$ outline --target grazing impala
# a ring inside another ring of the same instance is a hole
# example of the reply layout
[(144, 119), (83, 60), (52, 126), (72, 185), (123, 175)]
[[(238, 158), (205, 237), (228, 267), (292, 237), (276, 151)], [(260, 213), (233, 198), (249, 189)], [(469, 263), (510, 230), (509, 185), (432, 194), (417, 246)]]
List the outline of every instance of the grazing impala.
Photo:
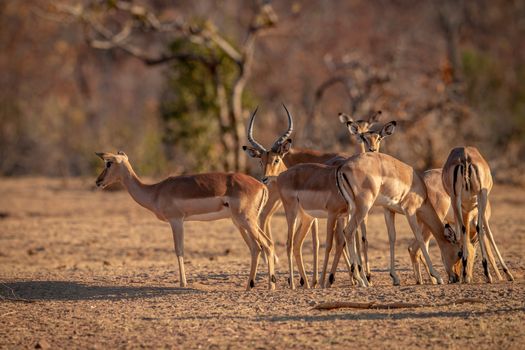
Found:
[[(426, 171), (423, 175), (423, 179), (426, 185), (428, 197), (436, 212), (442, 222), (446, 222), (445, 227), (445, 235), (451, 242), (456, 243), (455, 232), (449, 224), (455, 225), (455, 220), (451, 204), (451, 199), (444, 189), (442, 179), (442, 169), (433, 169)], [(421, 284), (422, 280), (420, 263), (421, 251), (417, 240), (413, 240), (408, 249), (411, 259), (417, 284)], [(502, 278), (497, 266), (486, 236), (484, 238), (489, 260), (495, 272), (498, 279), (501, 280)], [(475, 220), (477, 216), (477, 208), (475, 208), (473, 216), (471, 220), (470, 229), (470, 239), (475, 245), (479, 240), (475, 228), (476, 224)], [(459, 258), (457, 263), (454, 268), (457, 276), (449, 276), (449, 283), (459, 282), (460, 268)], [(432, 236), (431, 232), (427, 227), (423, 227), (423, 237), (427, 247)], [(489, 220), (491, 212), (490, 203), (488, 201), (485, 215)], [(475, 254), (475, 248), (472, 253)]]
[(113, 183), (119, 182), (123, 184), (132, 197), (137, 203), (153, 212), (160, 220), (168, 222), (172, 228), (175, 250), (178, 259), (181, 287), (187, 286), (184, 267), (184, 235), (183, 222), (188, 221), (207, 221), (230, 218), (237, 227), (251, 252), (251, 268), (248, 280), (247, 290), (253, 289), (261, 247), (268, 258), (269, 288), (274, 290), (276, 280), (274, 270), (274, 248), (272, 240), (258, 227), (258, 216), (268, 197), (268, 192), (265, 186), (250, 176), (239, 173), (214, 173), (169, 177), (158, 183), (149, 185), (142, 182), (133, 170), (126, 154), (120, 151), (116, 154), (108, 153), (96, 153), (105, 163), (105, 168), (96, 180), (96, 186), (105, 187)]
[[(344, 154), (325, 154), (324, 159), (319, 152), (308, 150), (297, 150), (291, 149), (291, 139), (287, 139), (293, 131), (293, 120), (287, 109), (289, 127), (285, 134), (275, 141), (269, 152), (253, 138), (253, 124), (257, 108), (251, 117), (248, 129), (248, 139), (253, 147), (243, 147), (251, 157), (260, 158), (264, 174), (262, 180), (270, 185), (270, 199), (267, 204), (269, 216), (264, 217), (264, 209), (262, 219), (264, 223), (262, 227), (269, 228), (269, 218), (278, 207), (280, 195), (274, 189), (275, 184), (269, 180), (275, 178), (290, 166), (305, 163), (317, 163), (322, 160), (329, 165), (337, 165), (348, 157)], [(381, 139), (393, 133), (395, 122), (391, 122), (379, 128), (375, 118), (382, 113), (377, 111), (367, 121), (359, 120), (355, 122), (348, 116), (340, 114), (341, 121), (347, 124), (348, 128), (352, 130), (358, 141), (358, 152), (375, 151), (379, 149)], [(298, 263), (301, 276), (301, 284), (308, 289), (309, 285), (304, 274), (304, 269), (301, 252), (302, 244), (310, 226), (317, 215), (309, 215), (303, 211), (292, 210), (293, 214), (286, 216), (295, 223), (291, 226), (295, 229), (297, 213), (301, 214), (300, 225), (297, 229), (298, 235), (293, 230), (289, 233), (287, 243), (290, 272), (290, 286), (293, 287), (293, 265), (291, 261), (292, 249), (296, 259), (300, 259)], [(316, 224), (313, 231), (314, 240), (314, 275), (313, 286), (317, 281), (317, 256), (318, 242)], [(312, 203), (304, 203), (308, 207), (321, 206), (317, 211), (323, 217), (327, 217), (327, 209), (320, 204)], [(322, 285), (323, 287), (326, 273), (327, 257), (325, 252), (325, 262), (322, 277)], [(329, 177), (326, 183), (328, 192), (334, 188), (330, 189), (330, 182), (334, 179)], [(328, 254), (331, 248), (332, 239), (327, 241)], [(291, 193), (295, 190), (281, 191), (281, 193)], [(283, 179), (280, 186), (288, 186)], [(327, 237), (331, 237), (333, 232), (328, 231)], [(287, 177), (291, 176), (297, 172), (290, 172)], [(294, 245), (294, 235), (298, 239)], [(308, 191), (305, 186), (301, 191)], [(343, 228), (342, 223), (338, 226)], [(337, 238), (342, 236), (336, 235)]]
[(472, 278), (472, 271), (474, 256), (470, 236), (470, 224), (472, 219), (477, 216), (476, 229), (481, 248), (483, 269), (488, 283), (492, 283), (492, 279), (488, 267), (488, 252), (485, 237), (485, 229), (489, 241), (494, 249), (505, 274), (510, 281), (514, 279), (503, 259), (496, 244), (488, 222), (486, 211), (488, 204), (488, 196), (493, 186), (493, 182), (489, 165), (475, 147), (458, 147), (451, 151), (443, 168), (442, 176), (443, 186), (450, 197), (456, 226), (455, 237), (462, 244), (462, 261), (463, 269), (462, 274), (463, 282), (470, 283)]
[[(337, 176), (341, 190), (350, 208), (350, 220), (345, 230), (348, 242), (353, 242), (355, 230), (373, 206), (380, 206), (392, 212), (404, 214), (407, 218), (410, 226), (421, 249), (430, 273), (440, 285), (443, 281), (433, 266), (422, 234), (421, 222), (431, 230), (438, 244), (446, 271), (449, 276), (455, 276), (454, 268), (458, 261), (459, 247), (448, 240), (444, 235), (443, 226), (429, 200), (424, 182), (412, 167), (390, 156), (374, 152), (369, 152), (352, 157), (348, 160), (338, 169)], [(332, 267), (332, 273), (334, 273), (343, 248), (338, 245)]]

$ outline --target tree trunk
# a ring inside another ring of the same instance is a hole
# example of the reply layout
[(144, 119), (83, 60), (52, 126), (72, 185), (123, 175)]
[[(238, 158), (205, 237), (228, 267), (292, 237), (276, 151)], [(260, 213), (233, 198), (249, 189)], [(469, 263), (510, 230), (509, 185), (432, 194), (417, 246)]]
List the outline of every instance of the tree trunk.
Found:
[(230, 124), (230, 110), (225, 87), (218, 73), (217, 69), (213, 70), (214, 82), (216, 89), (216, 97), (219, 110), (218, 120), (219, 126), (219, 136), (221, 145), (223, 149), (222, 151), (221, 160), (225, 171), (230, 171), (235, 169), (234, 158), (232, 155), (232, 151), (235, 146)]

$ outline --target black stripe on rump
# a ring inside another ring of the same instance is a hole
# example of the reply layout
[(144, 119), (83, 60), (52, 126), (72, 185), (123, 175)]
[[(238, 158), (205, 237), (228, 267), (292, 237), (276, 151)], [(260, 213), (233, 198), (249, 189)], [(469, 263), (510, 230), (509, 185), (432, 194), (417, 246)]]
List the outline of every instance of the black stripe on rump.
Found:
[(480, 190), (481, 190), (482, 186), (481, 180), (480, 178), (479, 169), (477, 165), (474, 164), (472, 165), (474, 170), (476, 174), (476, 178), (478, 182)]
[(345, 199), (341, 186), (339, 178), (339, 174), (341, 169), (343, 165), (340, 165), (336, 170), (335, 174), (336, 180), (336, 184), (338, 191), (345, 201), (346, 201), (346, 197)]
[(457, 164), (454, 169), (453, 180), (453, 191), (455, 196), (457, 195), (456, 190), (456, 185), (458, 173), (459, 169), (461, 165)]

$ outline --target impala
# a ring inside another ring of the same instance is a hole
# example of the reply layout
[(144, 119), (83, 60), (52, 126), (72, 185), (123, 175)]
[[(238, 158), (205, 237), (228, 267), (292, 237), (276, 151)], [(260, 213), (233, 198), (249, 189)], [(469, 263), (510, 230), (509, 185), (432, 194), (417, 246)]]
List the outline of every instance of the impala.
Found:
[[(380, 206), (392, 212), (404, 214), (407, 219), (422, 252), (430, 274), (440, 284), (444, 283), (433, 266), (422, 233), (421, 223), (427, 226), (431, 231), (439, 246), (444, 266), (449, 276), (455, 276), (455, 269), (457, 269), (459, 248), (445, 237), (442, 224), (435, 210), (429, 200), (424, 182), (412, 167), (388, 155), (375, 152), (369, 152), (349, 158), (337, 171), (337, 177), (343, 195), (349, 206), (350, 219), (345, 231), (348, 243), (355, 239), (355, 229), (360, 225), (373, 205)], [(332, 267), (332, 274), (335, 272), (343, 247), (338, 245)], [(393, 262), (393, 248), (391, 258)]]
[(491, 283), (492, 279), (488, 267), (487, 259), (489, 259), (485, 236), (485, 229), (488, 238), (508, 279), (512, 281), (514, 278), (505, 263), (495, 242), (486, 213), (488, 202), (488, 196), (493, 186), (493, 182), (489, 165), (475, 147), (458, 147), (451, 150), (443, 168), (442, 177), (443, 187), (450, 198), (456, 226), (455, 239), (461, 242), (462, 248), (462, 277), (464, 282), (470, 283), (472, 276), (472, 271), (474, 256), (470, 238), (470, 221), (476, 216), (476, 230), (481, 248), (483, 269), (487, 282)]
[(183, 222), (188, 221), (211, 221), (230, 217), (238, 229), (249, 248), (251, 253), (251, 267), (247, 286), (247, 290), (253, 289), (260, 252), (262, 247), (268, 259), (269, 288), (274, 290), (276, 281), (274, 269), (274, 250), (273, 241), (258, 227), (258, 217), (262, 208), (266, 203), (268, 196), (268, 192), (265, 186), (255, 179), (247, 175), (239, 173), (214, 173), (178, 176), (169, 177), (162, 181), (154, 184), (144, 184), (133, 170), (126, 154), (120, 151), (116, 154), (108, 153), (96, 153), (105, 163), (105, 167), (96, 180), (96, 185), (103, 188), (111, 184), (119, 182), (123, 184), (133, 199), (139, 204), (154, 213), (158, 219), (168, 222), (172, 229), (175, 250), (178, 260), (181, 287), (187, 287), (184, 266), (184, 233)]
[[(361, 120), (354, 121), (348, 115), (341, 113), (339, 114), (340, 121), (346, 125), (350, 134), (356, 138), (358, 147), (356, 154), (368, 152), (379, 152), (380, 144), (383, 139), (393, 133), (396, 126), (396, 121), (392, 121), (383, 125), (377, 122), (381, 114), (381, 110), (371, 115), (367, 121)], [(364, 265), (367, 281), (370, 282), (371, 278), (371, 273), (368, 255), (368, 249), (367, 228), (368, 214), (363, 220), (360, 226), (361, 234), (361, 238), (357, 233), (356, 240), (357, 256), (361, 267), (361, 252), (364, 256)], [(389, 236), (391, 257), (393, 256), (393, 252), (395, 240), (395, 236), (394, 213), (385, 208), (384, 211), (385, 220)], [(399, 285), (399, 279), (394, 268), (394, 261), (391, 259), (391, 269), (390, 274), (393, 280), (394, 285)], [(364, 245), (361, 247), (361, 240)], [(333, 281), (333, 276), (330, 277)]]
[[(331, 250), (336, 223), (340, 229), (344, 223), (340, 221), (343, 216), (348, 215), (348, 206), (341, 194), (336, 183), (336, 172), (338, 167), (329, 165), (308, 163), (294, 166), (278, 175), (276, 179), (277, 186), (285, 211), (288, 227), (287, 252), (289, 268), (289, 286), (294, 289), (292, 250), (297, 262), (301, 280), (306, 279), (301, 251), (301, 247), (307, 232), (302, 228), (296, 233), (297, 217), (303, 222), (312, 218), (327, 218), (327, 226), (325, 255), (321, 280), (321, 286), (325, 288), (325, 279), (329, 255)], [(351, 253), (352, 263), (349, 269), (351, 280), (356, 279), (361, 286), (367, 286), (366, 278), (363, 280), (355, 267), (359, 265), (359, 273), (362, 268), (356, 261), (354, 242), (352, 241)], [(344, 238), (340, 230), (336, 233), (336, 245), (344, 245)], [(330, 286), (335, 280), (332, 273), (329, 279)]]
[[(444, 230), (445, 236), (453, 243), (457, 243), (455, 233), (450, 224), (455, 225), (455, 220), (451, 204), (451, 199), (444, 189), (442, 179), (442, 169), (434, 169), (426, 171), (423, 175), (423, 179), (426, 185), (428, 197), (441, 221), (446, 222)], [(419, 247), (419, 243), (414, 239), (408, 249), (411, 259), (417, 284), (421, 284), (422, 280), (420, 262), (421, 251)], [(493, 256), (491, 248), (488, 245), (488, 239), (485, 235), (484, 239), (489, 260), (495, 272), (498, 279), (502, 279)], [(475, 244), (480, 240), (474, 227), (476, 226), (475, 217), (477, 217), (477, 209), (476, 207), (470, 224), (470, 241)], [(423, 227), (423, 235), (425, 243), (427, 246), (432, 235), (430, 231), (427, 227)], [(450, 276), (449, 281), (451, 283), (459, 281), (460, 268), (459, 263), (455, 272), (457, 276)], [(490, 203), (488, 201), (485, 215), (489, 220), (491, 212)], [(475, 247), (471, 253), (475, 254)]]

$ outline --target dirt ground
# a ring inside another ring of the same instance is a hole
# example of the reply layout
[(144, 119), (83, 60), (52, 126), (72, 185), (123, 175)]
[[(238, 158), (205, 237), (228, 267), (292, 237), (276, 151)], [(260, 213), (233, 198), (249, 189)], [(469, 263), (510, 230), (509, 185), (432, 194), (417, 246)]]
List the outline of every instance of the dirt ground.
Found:
[[(374, 211), (369, 220), (369, 235), (373, 286), (368, 289), (353, 287), (341, 265), (333, 289), (289, 290), (286, 283), (285, 242), (286, 223), (282, 214), (274, 217), (273, 230), (279, 257), (277, 291), (267, 291), (266, 267), (261, 263), (255, 289), (249, 292), (244, 291), (249, 267), (248, 249), (230, 221), (186, 224), (185, 248), (188, 288), (178, 288), (178, 270), (169, 226), (133, 202), (126, 192), (94, 191), (92, 179), (46, 179), (38, 178), (0, 179), (0, 348), (33, 348), (40, 342), (43, 348), (299, 348), (304, 349), (356, 347), (404, 349), (426, 347), (436, 348), (525, 349), (525, 190), (496, 185), (492, 194), (493, 214), (492, 225), (501, 251), (516, 279), (513, 283), (500, 282), (489, 285), (482, 282), (480, 262), (476, 262), (475, 283), (468, 285), (415, 285), (407, 249), (411, 234), (404, 218), (398, 218), (397, 260), (402, 286), (393, 287), (388, 272), (388, 241), (381, 211)], [(422, 302), (429, 307), (388, 310), (341, 309), (328, 311), (313, 310), (312, 306), (326, 301)], [(481, 303), (436, 306), (462, 298), (479, 298)], [(308, 237), (304, 249), (307, 268), (311, 271), (311, 241)], [(432, 259), (445, 277), (436, 246), (431, 246)], [(320, 222), (321, 237), (324, 242), (324, 222)]]

